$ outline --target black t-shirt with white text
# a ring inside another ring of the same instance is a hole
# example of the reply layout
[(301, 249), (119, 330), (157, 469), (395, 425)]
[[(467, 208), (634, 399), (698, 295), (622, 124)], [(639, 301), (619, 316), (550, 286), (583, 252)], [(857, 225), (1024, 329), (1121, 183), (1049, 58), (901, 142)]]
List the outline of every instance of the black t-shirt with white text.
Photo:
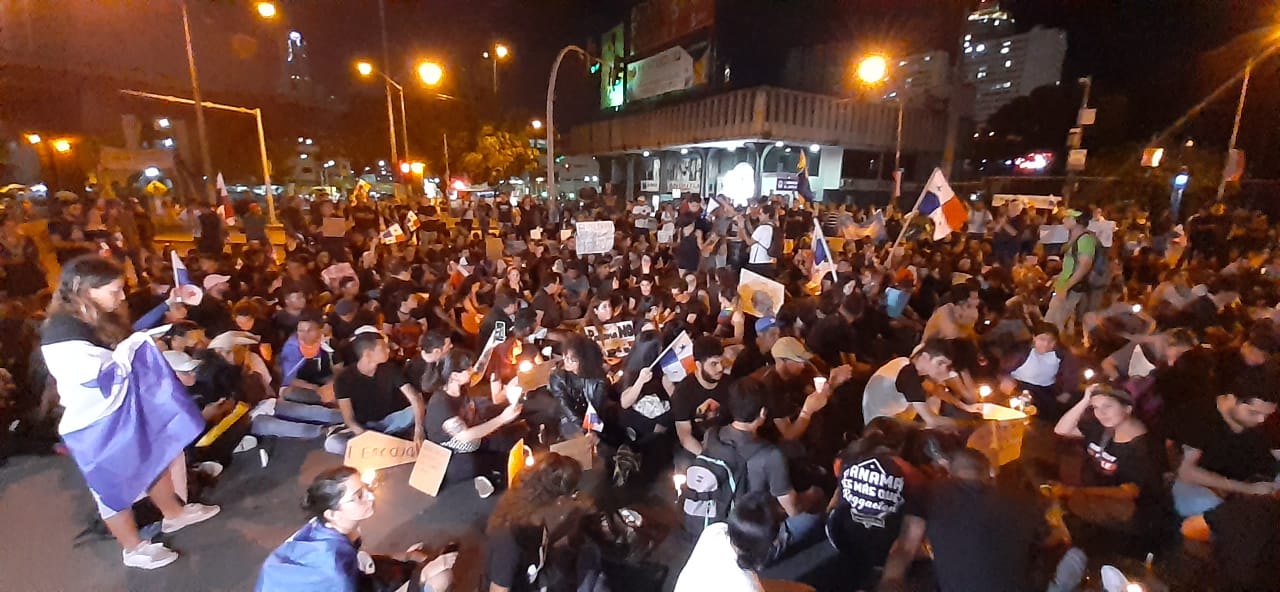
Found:
[(925, 485), (925, 478), (907, 462), (891, 454), (879, 454), (864, 458), (844, 458), (838, 480), (839, 488), (837, 505), (830, 517), (830, 533), (843, 555), (859, 563), (860, 571), (864, 572), (875, 566), (882, 565), (899, 533), (904, 515), (920, 515)]

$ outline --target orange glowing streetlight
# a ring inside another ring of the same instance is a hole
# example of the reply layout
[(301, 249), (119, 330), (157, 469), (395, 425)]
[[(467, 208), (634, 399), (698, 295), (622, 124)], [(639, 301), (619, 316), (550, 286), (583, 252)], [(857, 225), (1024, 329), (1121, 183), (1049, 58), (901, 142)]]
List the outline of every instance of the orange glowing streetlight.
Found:
[(72, 147), (71, 142), (66, 139), (58, 139), (53, 141), (52, 145), (55, 151), (59, 153), (67, 153), (71, 151)]
[(372, 63), (366, 60), (360, 60), (355, 63), (355, 68), (358, 74), (362, 77), (370, 77), (374, 72), (374, 67)]
[(40, 135), (36, 133), (30, 133), (25, 136), (26, 140), (31, 144), (35, 145), (41, 143), (42, 139)]
[(257, 2), (255, 6), (257, 13), (261, 18), (270, 20), (275, 18), (278, 14), (277, 8), (273, 2)]
[(435, 86), (440, 83), (444, 75), (444, 71), (441, 65), (432, 61), (424, 61), (419, 63), (416, 69), (418, 75), (421, 81), (428, 86)]
[(874, 54), (867, 56), (860, 60), (856, 68), (856, 74), (859, 80), (866, 84), (874, 84), (882, 82), (888, 78), (888, 60), (882, 55)]

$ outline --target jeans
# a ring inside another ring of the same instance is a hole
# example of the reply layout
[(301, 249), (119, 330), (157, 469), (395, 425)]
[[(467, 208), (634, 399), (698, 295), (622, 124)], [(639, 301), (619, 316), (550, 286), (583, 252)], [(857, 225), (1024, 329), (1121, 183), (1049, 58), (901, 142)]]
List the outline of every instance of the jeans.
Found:
[(1179, 516), (1185, 518), (1200, 515), (1220, 505), (1224, 501), (1218, 495), (1208, 488), (1198, 485), (1191, 484), (1181, 480), (1176, 480), (1172, 486), (1172, 492), (1175, 508)]
[(311, 405), (322, 405), (323, 399), (317, 391), (306, 388), (289, 386), (284, 388), (280, 398), (285, 401), (289, 401)]
[(341, 413), (337, 410), (318, 405), (304, 404), (286, 400), (276, 400), (274, 415), (258, 415), (252, 421), (251, 433), (255, 435), (310, 439), (320, 436), (326, 426), (343, 423)]
[[(411, 434), (416, 422), (413, 407), (407, 407), (401, 410), (392, 413), (380, 420), (369, 422), (364, 425), (366, 429), (389, 435), (401, 437)], [(345, 430), (328, 437), (325, 442), (325, 450), (333, 454), (341, 455), (345, 454), (347, 443), (355, 437), (354, 433)]]
[(1073, 334), (1074, 325), (1080, 320), (1081, 316), (1078, 310), (1081, 306), (1084, 294), (1083, 292), (1068, 291), (1064, 294), (1055, 294), (1051, 300), (1044, 317), (1045, 322), (1055, 325), (1060, 331), (1066, 334)]
[(784, 521), (774, 542), (768, 563), (773, 563), (783, 559), (787, 556), (816, 542), (825, 536), (824, 526), (825, 516), (821, 514), (800, 513), (789, 517)]

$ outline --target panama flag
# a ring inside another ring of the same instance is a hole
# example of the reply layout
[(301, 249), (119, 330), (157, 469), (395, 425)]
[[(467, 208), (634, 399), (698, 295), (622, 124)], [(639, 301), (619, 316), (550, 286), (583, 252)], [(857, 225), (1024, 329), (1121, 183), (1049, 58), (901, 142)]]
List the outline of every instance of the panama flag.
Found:
[(219, 194), (220, 204), (217, 208), (217, 212), (224, 220), (227, 225), (234, 225), (236, 221), (235, 211), (231, 203), (225, 182), (222, 173), (218, 172), (216, 179), (216, 187)]
[(380, 234), (380, 239), (383, 244), (392, 244), (404, 241), (408, 239), (398, 223), (394, 223)]
[(63, 440), (89, 486), (104, 506), (116, 512), (126, 510), (146, 493), (151, 486), (205, 429), (204, 419), (164, 358), (146, 333), (135, 333), (111, 351), (69, 334), (45, 336), (47, 343), (40, 347), (46, 360), (76, 360), (58, 365), (55, 376), (62, 401), (67, 404), (58, 428)]
[(822, 277), (829, 273), (834, 283), (836, 279), (836, 272), (834, 259), (821, 228), (819, 220), (815, 218), (813, 222), (814, 226), (811, 241), (814, 254), (811, 275), (811, 279), (815, 285), (820, 284)]
[(658, 358), (657, 363), (667, 379), (674, 383), (680, 382), (686, 377), (694, 372), (696, 368), (693, 356), (693, 343), (688, 333), (683, 330)]
[(420, 220), (416, 214), (416, 213), (411, 210), (406, 214), (406, 226), (410, 232), (416, 231), (421, 225)]
[(956, 195), (945, 178), (940, 169), (935, 167), (917, 203), (917, 211), (921, 214), (928, 216), (934, 223), (933, 241), (941, 240), (951, 233), (964, 227), (968, 216), (967, 209), (963, 203)]
[(203, 296), (203, 289), (193, 282), (187, 269), (175, 249), (171, 253), (171, 263), (174, 275), (174, 285), (178, 302), (191, 306), (197, 306), (201, 303)]

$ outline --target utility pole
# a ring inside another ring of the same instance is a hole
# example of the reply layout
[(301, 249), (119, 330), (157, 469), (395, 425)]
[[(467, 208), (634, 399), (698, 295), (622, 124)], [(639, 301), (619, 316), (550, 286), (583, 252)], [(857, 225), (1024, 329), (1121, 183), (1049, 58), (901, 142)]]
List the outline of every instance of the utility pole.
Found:
[[(393, 179), (399, 166), (396, 133), (394, 121), (394, 108), (392, 94), (392, 86), (389, 78), (384, 75), (384, 81), (389, 127), (391, 167)], [(385, 0), (379, 0), (379, 10), (383, 64), (382, 68), (385, 72), (390, 67), (385, 15)]]
[(1086, 76), (1077, 80), (1083, 88), (1082, 100), (1077, 115), (1076, 126), (1069, 129), (1066, 141), (1066, 173), (1062, 196), (1063, 205), (1069, 205), (1070, 198), (1074, 191), (1075, 177), (1075, 171), (1071, 163), (1070, 156), (1073, 151), (1080, 148), (1084, 126), (1086, 125), (1085, 116), (1090, 96), (1092, 80), (1091, 76)]
[(212, 167), (209, 149), (207, 131), (202, 99), (192, 41), (187, 4), (186, 0), (180, 0), (179, 4), (183, 23), (185, 46), (191, 81), (200, 151), (203, 182), (206, 203), (215, 203), (215, 191), (213, 186)]
[(1229, 142), (1228, 150), (1221, 177), (1216, 194), (1216, 201), (1223, 201), (1227, 181), (1235, 152), (1246, 98), (1252, 71), (1255, 62), (1255, 58), (1250, 58), (1246, 64), (1243, 75), (1242, 84)]

